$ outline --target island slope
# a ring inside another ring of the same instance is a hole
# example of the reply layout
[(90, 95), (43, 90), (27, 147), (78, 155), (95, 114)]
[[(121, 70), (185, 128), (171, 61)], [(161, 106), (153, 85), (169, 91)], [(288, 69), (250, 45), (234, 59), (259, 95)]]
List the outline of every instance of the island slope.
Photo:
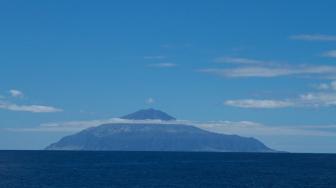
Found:
[(248, 138), (235, 135), (225, 135), (206, 131), (193, 126), (186, 125), (166, 124), (107, 124), (96, 127), (89, 128), (73, 135), (62, 138), (59, 142), (52, 144), (45, 149), (50, 150), (74, 150), (97, 151), (195, 151), (218, 152), (273, 152), (273, 150), (269, 148), (259, 141), (253, 138)]

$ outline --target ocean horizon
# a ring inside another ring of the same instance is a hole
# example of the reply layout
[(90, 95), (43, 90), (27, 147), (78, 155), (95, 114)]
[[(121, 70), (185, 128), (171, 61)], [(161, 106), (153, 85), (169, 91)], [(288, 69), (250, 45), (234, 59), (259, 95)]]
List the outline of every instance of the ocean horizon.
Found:
[(309, 154), (287, 153), (230, 153), (208, 152), (150, 152), (86, 151), (6, 151), (0, 151), (0, 187), (25, 187), (29, 188), (42, 187), (50, 188), (81, 187), (203, 187), (283, 187), (333, 187), (336, 183), (336, 154)]

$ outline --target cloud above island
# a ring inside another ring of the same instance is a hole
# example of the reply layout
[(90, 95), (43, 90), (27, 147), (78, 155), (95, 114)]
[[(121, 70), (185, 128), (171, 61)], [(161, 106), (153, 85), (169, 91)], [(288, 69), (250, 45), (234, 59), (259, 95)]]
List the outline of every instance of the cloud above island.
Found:
[(154, 104), (156, 102), (154, 98), (151, 97), (149, 98), (145, 101), (147, 105), (148, 104)]
[(205, 130), (212, 132), (226, 134), (232, 134), (250, 137), (267, 136), (328, 136), (336, 136), (336, 125), (313, 125), (291, 126), (271, 126), (265, 125), (261, 123), (249, 121), (201, 121), (179, 120), (173, 121), (151, 120), (131, 120), (116, 118), (111, 118), (109, 119), (81, 121), (57, 122), (41, 124), (39, 127), (23, 128), (9, 128), (3, 129), (7, 131), (18, 132), (76, 132), (92, 127), (94, 127), (105, 124), (117, 125), (124, 124), (158, 124), (167, 125), (172, 124), (191, 125), (199, 128)]

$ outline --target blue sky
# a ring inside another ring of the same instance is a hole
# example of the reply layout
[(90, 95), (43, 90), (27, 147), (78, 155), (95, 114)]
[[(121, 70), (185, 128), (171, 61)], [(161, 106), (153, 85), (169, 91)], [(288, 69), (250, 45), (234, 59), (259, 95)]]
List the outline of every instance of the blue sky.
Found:
[(43, 130), (40, 126), (52, 123), (61, 124), (63, 128), (70, 122), (103, 122), (111, 118), (121, 116), (142, 108), (158, 108), (182, 120), (202, 122), (206, 124), (217, 122), (213, 129), (223, 132), (256, 137), (275, 149), (300, 152), (335, 152), (336, 136), (335, 108), (336, 100), (336, 29), (333, 25), (336, 14), (334, 1), (311, 1), (303, 3), (299, 1), (210, 1), (84, 1), (6, 1), (0, 2), (0, 149), (40, 149), (63, 136), (72, 133), (65, 130)]

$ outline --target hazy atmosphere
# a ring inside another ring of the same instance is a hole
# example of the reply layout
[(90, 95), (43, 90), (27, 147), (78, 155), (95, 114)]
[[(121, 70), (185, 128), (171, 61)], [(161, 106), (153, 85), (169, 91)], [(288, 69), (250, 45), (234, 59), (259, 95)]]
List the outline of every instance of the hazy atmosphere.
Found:
[(65, 136), (86, 128), (107, 123), (165, 123), (160, 121), (147, 120), (141, 121), (120, 119), (120, 117), (138, 110), (152, 108), (161, 110), (175, 117), (174, 124), (184, 123), (215, 132), (253, 137), (258, 139), (271, 148), (279, 151), (336, 153), (336, 146), (336, 28), (333, 24), (336, 17), (336, 2), (332, 1), (258, 1), (210, 1), (206, 3), (199, 1), (118, 1), (53, 1), (13, 1), (5, 0), (0, 3), (0, 149), (16, 150), (41, 149)]

